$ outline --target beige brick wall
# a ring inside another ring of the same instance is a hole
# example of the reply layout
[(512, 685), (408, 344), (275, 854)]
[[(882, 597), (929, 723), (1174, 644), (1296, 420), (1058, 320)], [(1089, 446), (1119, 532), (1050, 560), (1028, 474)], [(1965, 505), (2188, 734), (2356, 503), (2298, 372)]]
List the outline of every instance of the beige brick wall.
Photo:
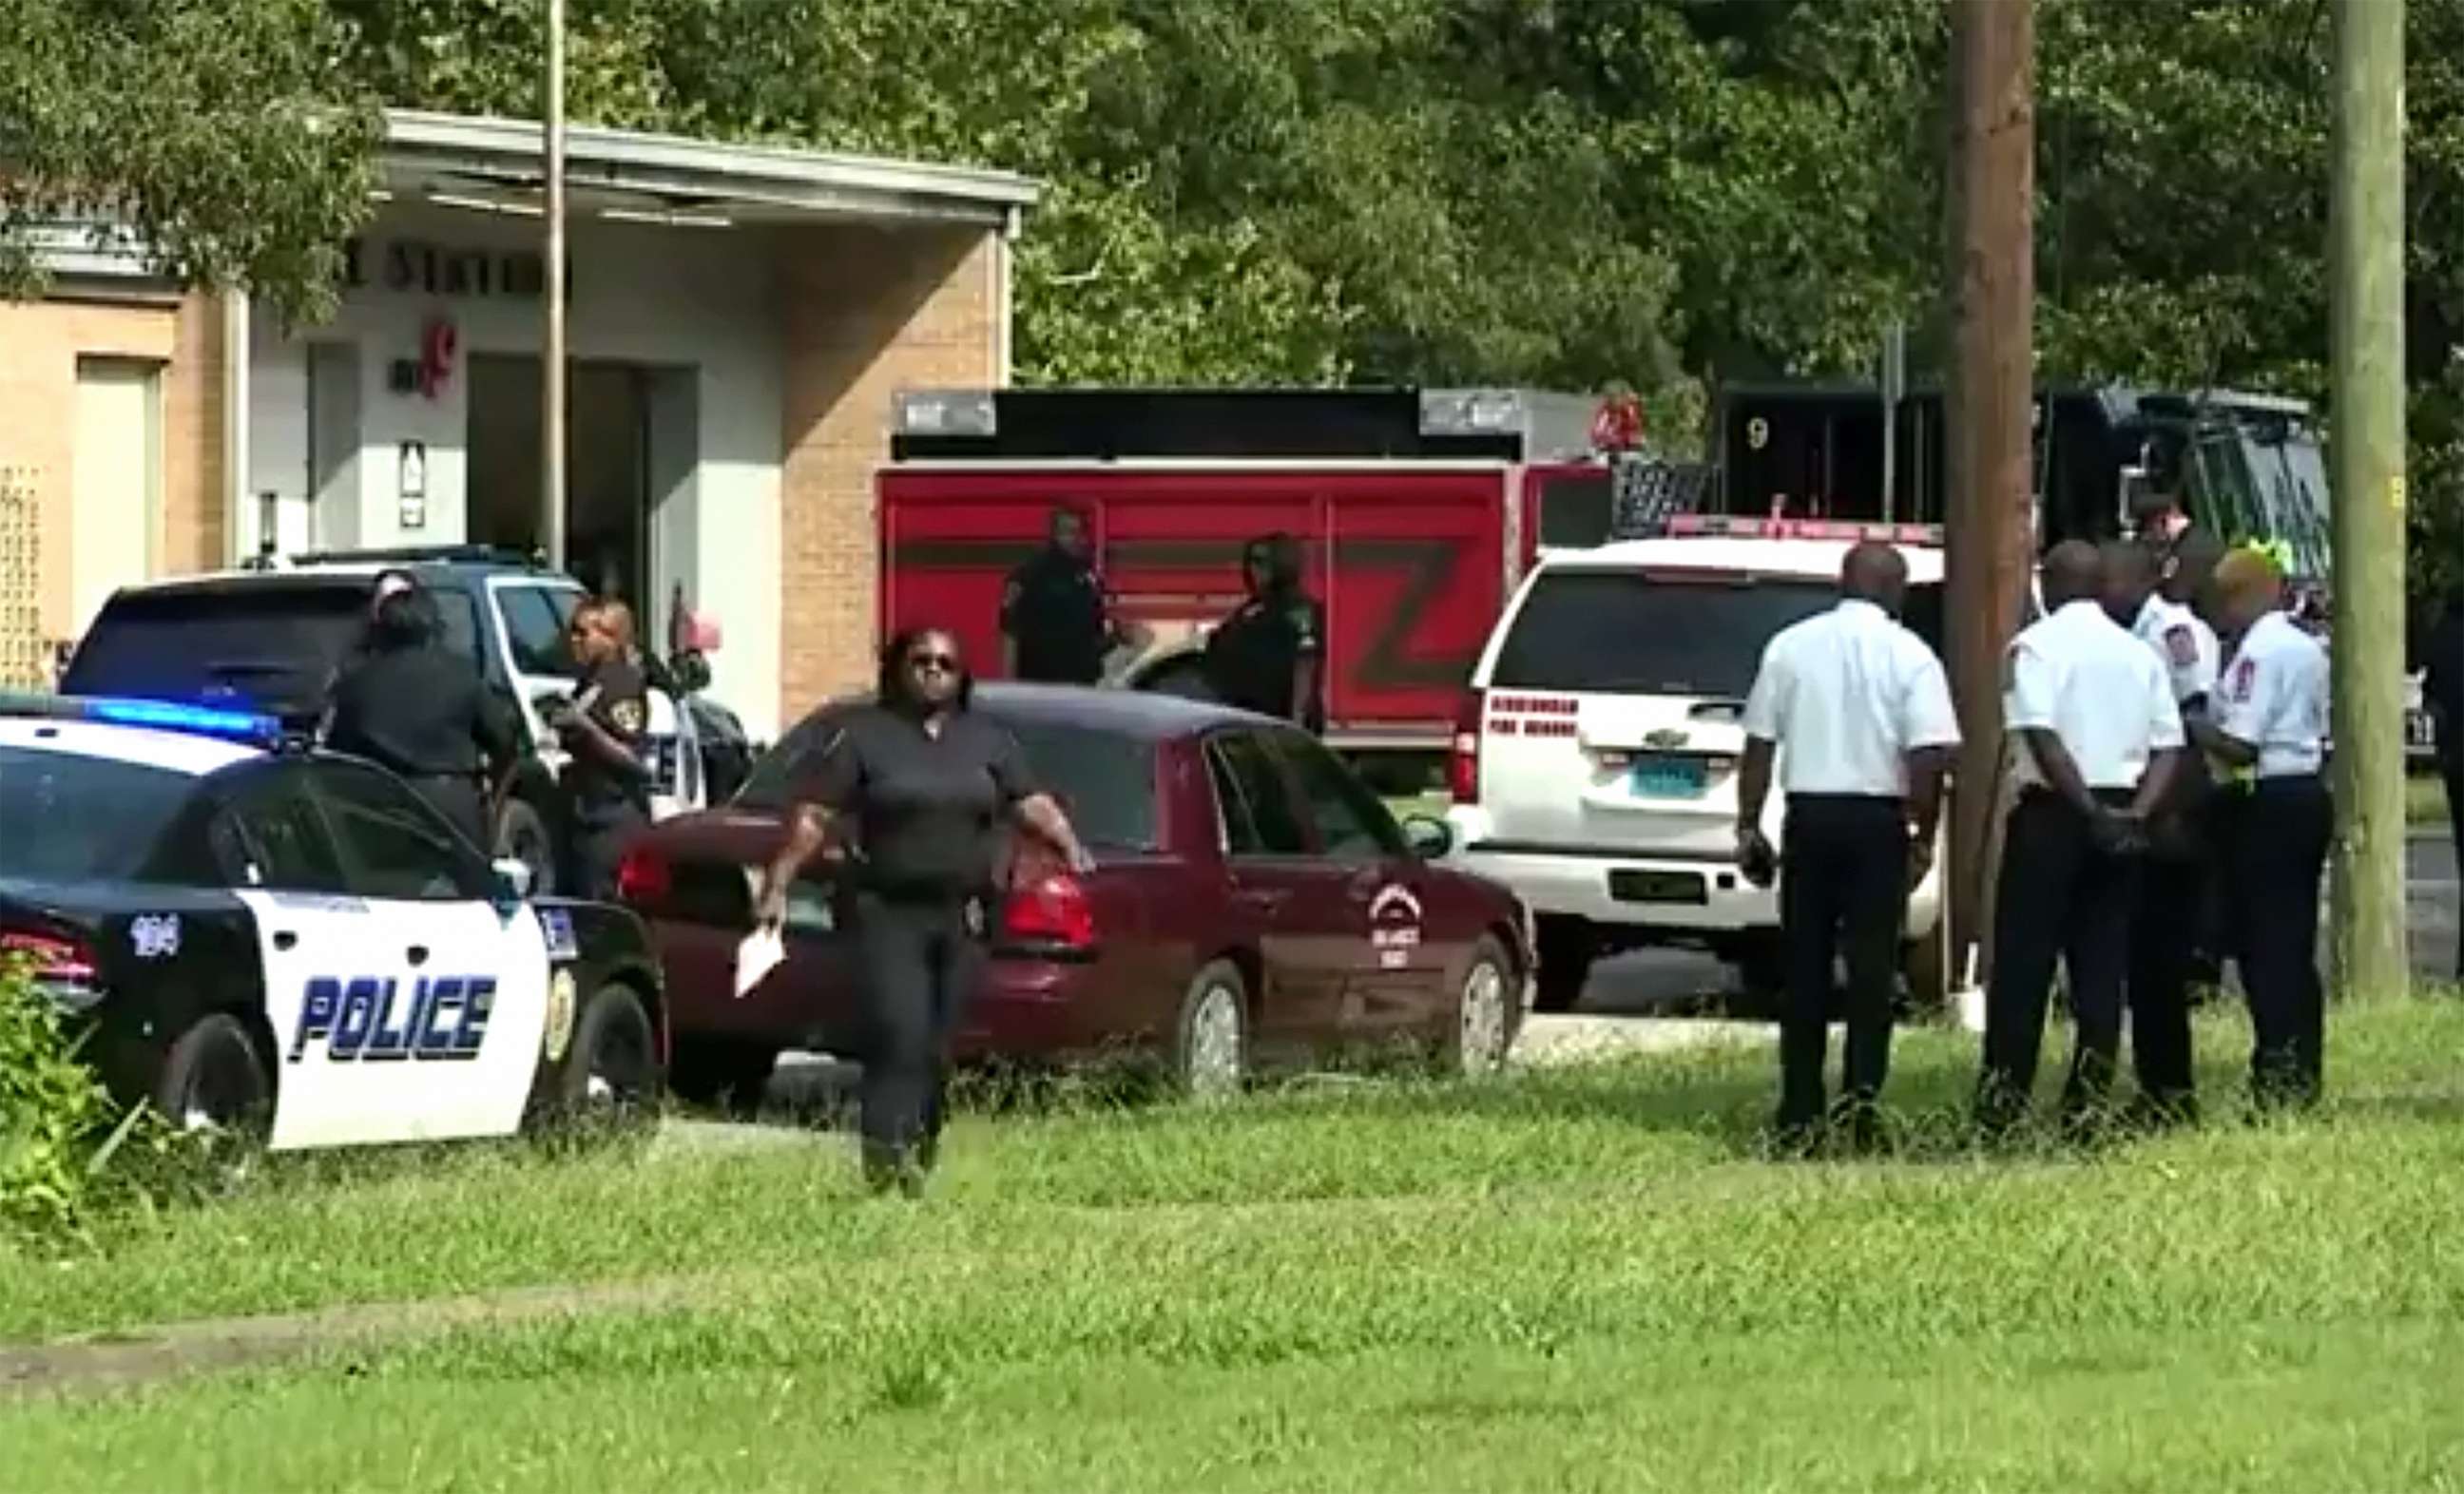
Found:
[(822, 698), (869, 681), (875, 649), (877, 545), (872, 491), (873, 471), (888, 457), (891, 395), (903, 386), (992, 386), (1000, 380), (999, 236), (990, 230), (836, 228), (800, 231), (782, 239), (781, 286), (784, 305), (781, 722), (793, 721)]
[[(0, 304), (0, 465), (18, 487), (32, 486), (39, 517), (33, 529), (41, 575), (34, 581), (43, 637), (60, 641), (71, 626), (67, 563), (74, 474), (77, 359), (94, 355), (143, 360), (163, 365), (163, 533), (158, 553), (165, 572), (188, 571), (220, 563), (222, 557), (223, 410), (222, 319), (218, 302), (205, 297), (146, 297), (63, 283), (44, 301)], [(0, 577), (0, 596), (14, 590), (26, 577)]]

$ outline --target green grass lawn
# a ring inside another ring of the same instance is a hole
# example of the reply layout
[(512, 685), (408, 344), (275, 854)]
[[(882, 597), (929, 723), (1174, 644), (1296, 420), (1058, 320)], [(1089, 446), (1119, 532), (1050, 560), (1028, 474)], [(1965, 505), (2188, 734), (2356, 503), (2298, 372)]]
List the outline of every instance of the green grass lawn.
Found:
[(1906, 1154), (1866, 1162), (1769, 1162), (1753, 1142), (1771, 1079), (1760, 1053), (1639, 1060), (1465, 1087), (1374, 1083), (1294, 1086), (1226, 1108), (1095, 1109), (962, 1120), (936, 1195), (919, 1206), (858, 1198), (843, 1139), (743, 1152), (490, 1150), (266, 1166), (231, 1202), (123, 1224), (91, 1257), (0, 1262), (0, 1338), (24, 1339), (196, 1316), (566, 1283), (693, 1278), (670, 1306), (423, 1336), (131, 1392), (0, 1401), (0, 1488), (1660, 1489), (2417, 1489), (2464, 1487), (2464, 1006), (2340, 1009), (2331, 1025), (2330, 1106), (2299, 1124), (2242, 1124), (2233, 1073), (2246, 1032), (2228, 1016), (2202, 1022), (2211, 1123), (2201, 1131), (2079, 1152), (1978, 1156), (1947, 1125), (1972, 1075), (1972, 1040), (1934, 1031), (1903, 1041), (1893, 1091), (1916, 1116)]

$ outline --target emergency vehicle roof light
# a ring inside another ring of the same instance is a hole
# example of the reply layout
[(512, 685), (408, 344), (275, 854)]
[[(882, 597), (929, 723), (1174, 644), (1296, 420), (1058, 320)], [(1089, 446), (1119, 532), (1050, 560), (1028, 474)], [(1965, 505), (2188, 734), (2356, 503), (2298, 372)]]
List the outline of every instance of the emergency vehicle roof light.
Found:
[(1516, 391), (1508, 389), (1459, 389), (1455, 390), (1422, 390), (1420, 397), (1420, 429), (1422, 434), (1448, 435), (1510, 433), (1522, 428), (1522, 400)]
[(1839, 541), (1876, 540), (1895, 544), (1940, 546), (1945, 542), (1943, 526), (1936, 524), (1912, 524), (1695, 515), (1679, 515), (1666, 520), (1666, 533), (1673, 537), (1709, 537), (1738, 538), (1787, 538)]
[(273, 749), (282, 744), (285, 736), (280, 721), (273, 716), (220, 707), (131, 697), (49, 695), (0, 692), (0, 716), (78, 720), (218, 737)]
[(989, 390), (910, 390), (896, 392), (893, 401), (894, 430), (896, 434), (990, 437), (998, 433), (995, 398)]

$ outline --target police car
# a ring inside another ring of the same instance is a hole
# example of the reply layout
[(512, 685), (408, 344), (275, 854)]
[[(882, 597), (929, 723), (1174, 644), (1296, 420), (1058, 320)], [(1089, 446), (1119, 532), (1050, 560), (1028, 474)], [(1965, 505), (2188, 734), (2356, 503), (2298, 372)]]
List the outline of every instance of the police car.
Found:
[(665, 1048), (662, 987), (643, 925), (621, 908), (531, 898), (519, 862), (491, 863), (395, 778), (361, 760), (289, 745), (270, 716), (137, 699), (0, 696), (0, 951), (91, 1031), (84, 1053), (118, 1098), (150, 1101), (179, 1125), (249, 1131), (280, 1149), (497, 1135), (554, 1113), (633, 1110), (656, 1092)]
[[(1777, 891), (1753, 886), (1737, 863), (1734, 833), (1744, 706), (1766, 645), (1782, 628), (1837, 604), (1839, 569), (1850, 545), (1868, 537), (1899, 544), (1911, 573), (1904, 623), (1942, 649), (1944, 560), (1938, 527), (1680, 516), (1663, 536), (1547, 555), (1506, 609), (1479, 659), (1450, 758), (1452, 862), (1507, 886), (1533, 910), (1539, 952), (1538, 1010), (1571, 1009), (1595, 957), (1626, 948), (1661, 943), (1704, 948), (1741, 968), (1748, 990), (1766, 994), (1779, 982)], [(1913, 1002), (1937, 1007), (1948, 998), (1942, 853), (1908, 900), (1903, 966)], [(1774, 846), (1781, 841), (1785, 796), (1771, 794), (1762, 827)]]

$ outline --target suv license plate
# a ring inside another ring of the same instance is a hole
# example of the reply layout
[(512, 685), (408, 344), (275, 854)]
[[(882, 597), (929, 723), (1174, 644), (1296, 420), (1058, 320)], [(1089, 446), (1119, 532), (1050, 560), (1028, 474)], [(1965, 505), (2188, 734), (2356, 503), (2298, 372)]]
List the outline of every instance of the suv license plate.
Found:
[(1636, 757), (1629, 768), (1631, 792), (1639, 797), (1656, 798), (1700, 798), (1705, 794), (1707, 777), (1705, 764), (1697, 758), (1642, 754)]
[(1619, 868), (1609, 871), (1609, 888), (1613, 899), (1624, 902), (1704, 905), (1707, 903), (1707, 889), (1705, 877), (1701, 873), (1633, 868)]

